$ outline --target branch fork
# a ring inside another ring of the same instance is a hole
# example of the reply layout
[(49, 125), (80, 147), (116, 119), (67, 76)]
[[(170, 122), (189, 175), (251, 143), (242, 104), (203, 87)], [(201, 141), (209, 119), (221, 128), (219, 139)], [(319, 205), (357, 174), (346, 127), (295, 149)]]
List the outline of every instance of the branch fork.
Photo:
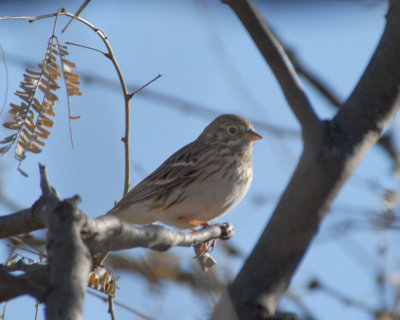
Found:
[[(0, 217), (0, 238), (5, 238), (22, 233), (26, 233), (46, 227), (48, 240), (47, 249), (48, 256), (47, 263), (35, 262), (28, 267), (20, 261), (9, 266), (0, 265), (0, 299), (4, 301), (23, 294), (29, 294), (46, 303), (47, 307), (46, 311), (48, 318), (63, 311), (74, 319), (81, 319), (87, 278), (92, 267), (92, 258), (105, 250), (119, 250), (138, 247), (142, 247), (160, 251), (164, 251), (176, 246), (199, 246), (204, 242), (219, 238), (225, 240), (230, 239), (234, 234), (233, 226), (229, 223), (211, 225), (207, 227), (192, 233), (173, 231), (158, 225), (136, 226), (123, 222), (113, 215), (107, 215), (94, 219), (87, 217), (78, 208), (79, 196), (61, 201), (57, 192), (51, 185), (49, 181), (46, 168), (39, 164), (40, 171), (42, 195), (33, 206), (10, 215)], [(216, 263), (208, 252), (197, 259), (205, 271)], [(10, 272), (18, 270), (26, 272), (20, 276), (13, 276)], [(48, 292), (49, 287), (54, 288)]]

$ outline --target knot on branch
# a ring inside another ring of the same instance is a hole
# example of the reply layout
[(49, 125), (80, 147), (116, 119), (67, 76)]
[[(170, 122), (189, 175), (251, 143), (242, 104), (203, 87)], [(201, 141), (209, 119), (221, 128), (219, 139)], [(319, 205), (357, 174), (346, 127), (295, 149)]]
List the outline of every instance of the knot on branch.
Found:
[(227, 240), (231, 239), (234, 235), (234, 228), (232, 224), (230, 223), (224, 223), (220, 225), (221, 229), (221, 233), (220, 238), (222, 240)]
[(78, 208), (78, 204), (81, 202), (81, 198), (77, 195), (69, 199), (67, 199), (59, 203), (54, 212), (54, 213), (60, 221), (60, 222), (65, 223), (72, 223), (72, 222), (80, 220), (84, 218), (84, 216), (80, 211)]

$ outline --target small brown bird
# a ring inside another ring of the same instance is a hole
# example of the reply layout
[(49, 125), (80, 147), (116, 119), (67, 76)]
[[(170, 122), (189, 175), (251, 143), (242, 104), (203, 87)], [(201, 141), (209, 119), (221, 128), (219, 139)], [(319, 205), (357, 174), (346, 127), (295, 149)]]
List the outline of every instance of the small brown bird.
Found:
[(127, 193), (122, 199), (109, 213), (117, 216), (122, 220), (134, 224), (150, 224), (158, 221), (179, 228), (190, 228), (200, 225), (204, 225), (218, 218), (236, 206), (245, 196), (250, 186), (253, 175), (253, 141), (261, 139), (260, 135), (253, 131), (253, 127), (250, 122), (243, 117), (231, 114), (226, 114), (218, 117), (206, 127), (198, 138), (175, 153), (151, 174)]

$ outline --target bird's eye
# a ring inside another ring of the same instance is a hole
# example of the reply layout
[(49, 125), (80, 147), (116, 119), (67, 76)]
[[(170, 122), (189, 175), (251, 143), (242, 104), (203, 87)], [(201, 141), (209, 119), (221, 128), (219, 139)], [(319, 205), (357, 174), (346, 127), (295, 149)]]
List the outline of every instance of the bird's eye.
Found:
[(236, 127), (232, 126), (231, 126), (227, 128), (228, 133), (232, 135), (236, 135), (238, 130), (237, 129)]

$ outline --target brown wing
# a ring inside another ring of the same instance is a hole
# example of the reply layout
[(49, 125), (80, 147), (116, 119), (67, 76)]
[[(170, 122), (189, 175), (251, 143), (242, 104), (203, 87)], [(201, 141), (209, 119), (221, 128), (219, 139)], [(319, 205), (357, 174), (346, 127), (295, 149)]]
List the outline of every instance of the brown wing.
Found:
[[(143, 201), (153, 197), (153, 198), (158, 200), (168, 193), (174, 188), (179, 185), (188, 182), (200, 174), (200, 168), (197, 166), (199, 155), (203, 153), (207, 147), (207, 145), (194, 142), (192, 142), (176, 152), (164, 162), (161, 166), (127, 193), (116, 206), (113, 210), (121, 208), (122, 209), (128, 207), (137, 202)], [(196, 148), (192, 146), (196, 143)]]

